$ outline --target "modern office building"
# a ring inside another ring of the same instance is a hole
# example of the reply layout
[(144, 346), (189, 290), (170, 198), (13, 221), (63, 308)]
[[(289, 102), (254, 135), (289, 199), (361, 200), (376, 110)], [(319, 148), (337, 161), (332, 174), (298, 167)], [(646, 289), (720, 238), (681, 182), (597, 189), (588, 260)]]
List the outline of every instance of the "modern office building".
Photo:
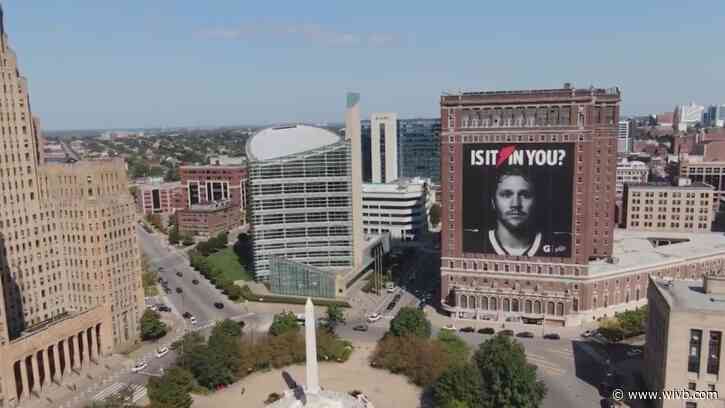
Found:
[(631, 161), (624, 159), (617, 163), (616, 172), (616, 196), (618, 201), (622, 200), (625, 184), (638, 184), (647, 183), (649, 176), (649, 168), (645, 163), (638, 161)]
[(722, 396), (717, 394), (725, 388), (725, 381), (722, 376), (723, 334), (725, 330), (725, 278), (720, 270), (712, 274), (705, 275), (702, 281), (664, 279), (653, 276), (649, 277), (648, 296), (647, 342), (645, 346), (643, 359), (645, 376), (643, 376), (648, 390), (655, 391), (685, 390), (690, 394), (679, 398), (655, 400), (653, 406), (660, 408), (714, 408), (723, 406)]
[(371, 183), (363, 184), (363, 230), (366, 235), (375, 235), (389, 233), (393, 243), (410, 243), (420, 239), (422, 235), (427, 229), (427, 207), (428, 183), (422, 179), (400, 179), (386, 183)]
[(375, 113), (371, 115), (370, 125), (371, 143), (371, 161), (372, 183), (383, 183), (398, 179), (398, 127), (397, 114), (393, 113)]
[(631, 137), (631, 120), (620, 120), (619, 123), (618, 130), (617, 149), (618, 153), (623, 153), (625, 154), (631, 152), (632, 143), (633, 141)]
[(221, 164), (219, 165), (193, 166), (180, 166), (179, 170), (181, 181), (182, 200), (184, 207), (178, 212), (180, 232), (208, 237), (236, 228), (246, 222), (247, 192), (247, 166), (236, 164), (231, 165)]
[(86, 374), (90, 364), (98, 364), (115, 349), (129, 345), (137, 340), (144, 301), (141, 279), (141, 263), (135, 228), (134, 200), (129, 193), (125, 165), (122, 160), (79, 162), (72, 164), (44, 163), (43, 148), (38, 122), (32, 115), (26, 78), (21, 77), (15, 54), (9, 46), (0, 8), (0, 59), (2, 63), (1, 88), (5, 98), (0, 106), (2, 144), (0, 149), (0, 185), (3, 189), (0, 222), (0, 406), (16, 406), (32, 398), (45, 405), (46, 391), (63, 386), (71, 378)]
[(710, 232), (713, 219), (713, 187), (703, 183), (694, 183), (686, 185), (672, 185), (668, 183), (649, 183), (647, 184), (626, 184), (624, 195), (624, 225), (626, 229), (633, 230), (657, 232), (664, 231), (695, 232)]
[(344, 275), (332, 270), (320, 268), (307, 264), (279, 257), (272, 257), (270, 260), (270, 272), (269, 279), (270, 289), (273, 293), (290, 296), (299, 296), (321, 298), (333, 298), (338, 297), (345, 293), (345, 288)]
[(399, 177), (404, 178), (420, 178), (429, 179), (434, 183), (440, 183), (440, 119), (399, 119), (398, 124), (398, 156)]
[(704, 121), (705, 125), (709, 127), (725, 127), (725, 105), (710, 105), (705, 112)]
[(690, 127), (702, 122), (705, 109), (705, 107), (692, 102), (688, 105), (679, 105), (675, 108), (673, 122), (674, 129), (678, 131), (685, 131)]
[(300, 125), (262, 129), (247, 141), (246, 149), (249, 162), (249, 208), (255, 273), (258, 279), (268, 280), (270, 275), (270, 262), (273, 257), (279, 257), (325, 269), (350, 271), (353, 265), (353, 241), (351, 153), (350, 143), (338, 135), (322, 128)]
[(136, 204), (138, 211), (145, 215), (156, 214), (160, 214), (167, 215), (174, 214), (177, 210), (185, 208), (185, 204), (182, 186), (180, 182), (163, 182), (158, 182), (144, 183), (136, 185)]

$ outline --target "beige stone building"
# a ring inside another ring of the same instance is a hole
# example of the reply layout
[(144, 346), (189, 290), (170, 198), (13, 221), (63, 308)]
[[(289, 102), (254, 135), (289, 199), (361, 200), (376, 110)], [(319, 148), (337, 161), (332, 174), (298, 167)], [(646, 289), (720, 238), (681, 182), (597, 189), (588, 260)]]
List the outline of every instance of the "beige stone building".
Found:
[[(719, 408), (725, 406), (725, 401), (722, 397), (722, 393), (725, 388), (722, 372), (725, 368), (721, 363), (723, 336), (725, 329), (725, 277), (717, 275), (705, 275), (704, 281), (676, 281), (651, 278), (648, 293), (649, 312), (647, 334), (647, 342), (644, 353), (645, 380), (649, 390), (656, 391), (684, 389), (693, 394), (686, 398), (656, 401), (655, 406), (662, 408)], [(719, 400), (707, 395), (693, 395), (702, 392), (720, 392)]]
[(114, 349), (133, 343), (138, 338), (140, 313), (144, 310), (139, 249), (135, 232), (134, 203), (128, 192), (124, 162), (117, 160), (63, 164), (44, 164), (43, 143), (37, 119), (32, 117), (26, 80), (20, 75), (15, 55), (8, 45), (4, 27), (0, 22), (0, 187), (2, 198), (0, 205), (0, 407), (14, 406), (30, 398), (41, 398), (46, 390), (60, 386), (66, 378), (83, 374), (84, 368), (97, 363)]
[(625, 186), (624, 201), (624, 225), (627, 230), (658, 231), (705, 232), (710, 231), (713, 220), (713, 213), (712, 206), (714, 191), (712, 186), (702, 183), (695, 183), (683, 186), (675, 186), (665, 183), (650, 183), (648, 184), (629, 184)]

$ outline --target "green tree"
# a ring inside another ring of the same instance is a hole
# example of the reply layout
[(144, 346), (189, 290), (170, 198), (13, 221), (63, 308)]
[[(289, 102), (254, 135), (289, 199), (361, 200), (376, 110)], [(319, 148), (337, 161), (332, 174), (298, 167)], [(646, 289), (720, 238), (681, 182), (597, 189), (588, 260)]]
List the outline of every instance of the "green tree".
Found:
[(457, 401), (469, 407), (480, 407), (482, 398), (481, 392), (482, 386), (481, 379), (481, 375), (473, 364), (467, 363), (463, 365), (451, 367), (442, 374), (432, 387), (433, 393), (433, 397), (436, 402), (436, 406), (449, 406), (445, 404), (450, 401)]
[(153, 408), (188, 408), (192, 406), (193, 401), (190, 395), (193, 385), (193, 375), (188, 371), (178, 367), (171, 367), (161, 378), (151, 377), (147, 385), (149, 399)]
[(429, 212), (430, 221), (431, 225), (436, 226), (440, 223), (441, 208), (439, 204), (433, 204), (430, 209)]
[(178, 225), (174, 224), (170, 230), (169, 233), (168, 239), (169, 243), (173, 245), (177, 245), (180, 241), (181, 240), (181, 236), (179, 232)]
[(427, 339), (431, 337), (431, 324), (427, 319), (423, 311), (417, 308), (403, 307), (399, 311), (395, 317), (391, 322), (390, 327), (390, 333), (395, 336), (401, 337), (411, 335)]
[(482, 402), (480, 406), (486, 408), (510, 407), (525, 408), (534, 408), (539, 407), (546, 393), (546, 386), (536, 378), (536, 367), (527, 363), (524, 349), (522, 345), (507, 336), (497, 335), (481, 344), (474, 355), (473, 361), (481, 376), (482, 386)]
[(194, 240), (193, 237), (189, 234), (187, 233), (185, 233), (181, 235), (182, 244), (185, 246), (189, 246), (194, 244)]
[(192, 332), (183, 336), (181, 340), (174, 342), (170, 347), (177, 352), (177, 365), (190, 370), (192, 365), (192, 362), (197, 350), (205, 346), (205, 339), (199, 332)]
[(228, 319), (225, 319), (214, 326), (211, 336), (213, 336), (216, 334), (223, 334), (228, 336), (240, 338), (242, 334), (242, 330), (240, 325), (236, 322)]
[(295, 314), (291, 312), (284, 312), (275, 315), (271, 327), (270, 325), (269, 334), (273, 336), (279, 336), (286, 333), (299, 330), (300, 326), (298, 322)]
[(462, 365), (468, 363), (470, 356), (470, 349), (463, 339), (456, 334), (454, 331), (442, 330), (438, 334), (437, 339), (449, 355), (451, 364), (454, 365)]
[(146, 310), (142, 316), (141, 321), (141, 336), (143, 341), (159, 339), (167, 333), (167, 327), (165, 323), (161, 322), (159, 313), (151, 310)]
[(217, 350), (204, 345), (200, 347), (196, 347), (190, 355), (190, 369), (198, 383), (202, 386), (210, 389), (214, 389), (220, 385), (224, 385), (232, 383), (235, 379), (234, 375), (227, 366), (224, 360), (224, 356), (217, 353)]
[(338, 305), (329, 305), (326, 312), (327, 318), (327, 325), (330, 330), (334, 330), (337, 325), (347, 323), (345, 318), (343, 309)]
[(157, 285), (159, 276), (157, 271), (147, 269), (147, 266), (142, 266), (143, 271), (142, 276), (142, 283), (144, 290), (145, 296), (154, 296), (158, 294), (158, 290)]
[[(208, 347), (211, 353), (222, 360), (225, 368), (231, 373), (235, 374), (240, 371), (241, 363), (241, 345), (240, 341), (241, 333), (238, 335), (231, 333), (233, 330), (232, 325), (227, 324), (225, 325), (218, 324), (213, 330), (208, 342)], [(238, 329), (238, 325), (234, 325)]]

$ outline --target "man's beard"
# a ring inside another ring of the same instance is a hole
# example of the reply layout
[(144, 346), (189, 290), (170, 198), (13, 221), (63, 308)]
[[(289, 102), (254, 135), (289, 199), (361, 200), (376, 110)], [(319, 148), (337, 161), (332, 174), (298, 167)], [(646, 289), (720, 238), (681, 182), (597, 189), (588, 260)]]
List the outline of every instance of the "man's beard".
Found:
[(506, 218), (501, 218), (500, 221), (503, 225), (505, 227), (510, 231), (516, 235), (529, 235), (530, 225), (529, 219), (516, 225), (510, 223)]

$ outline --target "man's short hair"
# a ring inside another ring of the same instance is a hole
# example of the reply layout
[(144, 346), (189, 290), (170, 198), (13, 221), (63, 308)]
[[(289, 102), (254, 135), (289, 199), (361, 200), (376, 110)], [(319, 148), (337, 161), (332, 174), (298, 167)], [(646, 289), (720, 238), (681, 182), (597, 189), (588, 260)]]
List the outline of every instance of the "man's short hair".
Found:
[(491, 189), (491, 194), (493, 195), (497, 189), (498, 186), (505, 176), (519, 176), (525, 179), (531, 186), (535, 192), (535, 184), (532, 175), (530, 171), (527, 167), (519, 166), (511, 166), (505, 165), (500, 167), (497, 171), (495, 179)]

